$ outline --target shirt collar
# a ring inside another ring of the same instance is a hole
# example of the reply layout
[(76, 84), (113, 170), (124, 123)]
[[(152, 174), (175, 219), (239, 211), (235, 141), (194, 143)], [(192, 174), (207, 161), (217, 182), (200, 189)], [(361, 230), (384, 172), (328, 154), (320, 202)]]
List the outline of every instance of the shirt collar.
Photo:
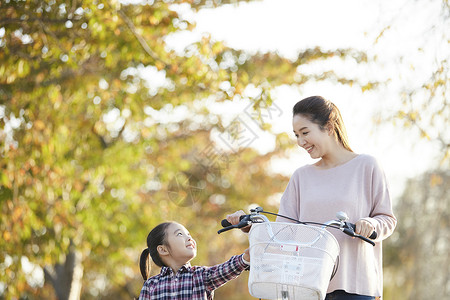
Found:
[[(161, 269), (161, 270), (160, 274), (166, 276), (164, 275), (169, 275), (173, 273), (171, 268), (166, 266), (163, 266)], [(190, 270), (191, 266), (190, 262), (188, 262), (179, 269), (178, 272), (182, 273)]]
[(164, 266), (161, 268), (161, 270), (160, 274), (163, 275), (168, 275), (172, 272), (171, 269), (171, 268)]
[(187, 263), (180, 268), (179, 272), (183, 272), (188, 271), (190, 270), (191, 266), (190, 262)]

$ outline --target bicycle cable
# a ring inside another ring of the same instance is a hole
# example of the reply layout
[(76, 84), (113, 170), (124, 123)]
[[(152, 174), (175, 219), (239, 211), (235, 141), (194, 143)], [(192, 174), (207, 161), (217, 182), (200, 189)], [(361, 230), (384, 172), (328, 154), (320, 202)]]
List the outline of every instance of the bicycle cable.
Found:
[(309, 225), (318, 225), (332, 228), (336, 229), (340, 229), (341, 228), (333, 225), (330, 225), (318, 222), (305, 222), (289, 217), (283, 215), (265, 211), (260, 211), (260, 213), (263, 213), (281, 217), (295, 222), (298, 224)]

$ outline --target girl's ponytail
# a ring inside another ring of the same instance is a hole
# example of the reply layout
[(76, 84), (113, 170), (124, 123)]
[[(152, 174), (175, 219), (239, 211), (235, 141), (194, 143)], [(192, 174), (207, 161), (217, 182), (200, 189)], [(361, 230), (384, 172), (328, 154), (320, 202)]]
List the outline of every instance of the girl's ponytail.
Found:
[(139, 265), (141, 274), (144, 280), (146, 280), (150, 277), (151, 263), (149, 257), (150, 256), (155, 264), (160, 267), (165, 266), (164, 262), (163, 262), (158, 253), (157, 248), (160, 245), (166, 245), (166, 229), (175, 222), (165, 222), (158, 225), (152, 229), (147, 238), (147, 247), (141, 253)]
[(142, 251), (140, 258), (140, 271), (144, 281), (148, 279), (150, 272), (151, 265), (149, 259), (149, 250), (150, 249), (146, 248)]

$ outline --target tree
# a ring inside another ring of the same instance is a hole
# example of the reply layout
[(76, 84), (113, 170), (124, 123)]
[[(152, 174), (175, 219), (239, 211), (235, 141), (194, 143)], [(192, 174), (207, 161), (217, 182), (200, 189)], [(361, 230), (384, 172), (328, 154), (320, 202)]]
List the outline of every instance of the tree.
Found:
[[(428, 17), (424, 29), (425, 34), (418, 44), (418, 49), (414, 49), (416, 55), (415, 61), (430, 61), (430, 70), (426, 69), (427, 78), (417, 84), (403, 83), (400, 92), (401, 106), (390, 115), (380, 122), (394, 123), (408, 130), (419, 133), (420, 137), (439, 146), (441, 154), (438, 158), (441, 164), (448, 166), (450, 162), (450, 138), (446, 129), (450, 119), (450, 105), (449, 101), (450, 79), (450, 56), (449, 51), (439, 51), (446, 48), (450, 40), (450, 33), (448, 29), (450, 25), (450, 4), (448, 0), (430, 0), (426, 7), (439, 7), (439, 10), (431, 10), (430, 13), (438, 12), (432, 17)], [(404, 64), (409, 64), (407, 68), (421, 73), (422, 69), (416, 70), (416, 63), (404, 55), (400, 55), (396, 61), (398, 68), (402, 69)], [(376, 42), (383, 40), (383, 36), (396, 26), (397, 20), (394, 20), (381, 32)], [(412, 3), (412, 7), (418, 9), (422, 8), (423, 3), (417, 1)], [(431, 54), (432, 60), (426, 59)]]
[(449, 192), (450, 186), (450, 175), (448, 170), (437, 170), (410, 180), (406, 186), (405, 191), (396, 206), (396, 214), (399, 221), (394, 235), (385, 246), (385, 261), (387, 280), (389, 284), (386, 289), (386, 297), (390, 299), (422, 299), (429, 298), (433, 299), (448, 298), (450, 291), (448, 285), (450, 256), (448, 255), (450, 228), (449, 220), (450, 202)]
[[(273, 106), (270, 89), (281, 84), (302, 84), (311, 78), (296, 73), (299, 65), (336, 56), (352, 58), (360, 62), (368, 60), (365, 55), (349, 49), (326, 51), (317, 48), (301, 51), (296, 61), (290, 61), (271, 53), (250, 55), (230, 48), (208, 37), (190, 45), (181, 55), (167, 48), (163, 38), (172, 33), (193, 27), (170, 7), (175, 4), (191, 4), (193, 9), (201, 9), (209, 1), (153, 1), (129, 6), (118, 1), (49, 1), (27, 2), (10, 0), (0, 5), (0, 61), (1, 175), (0, 198), (1, 202), (0, 279), (3, 297), (78, 299), (111, 297), (111, 290), (118, 299), (137, 295), (141, 286), (136, 262), (150, 228), (166, 219), (177, 219), (197, 234), (200, 249), (209, 249), (197, 257), (200, 264), (217, 263), (244, 247), (242, 243), (228, 249), (224, 240), (217, 240), (215, 232), (219, 221), (226, 213), (256, 202), (268, 206), (267, 197), (282, 190), (287, 182), (285, 177), (268, 174), (266, 168), (271, 158), (285, 154), (292, 144), (284, 133), (276, 136), (276, 149), (262, 156), (250, 148), (241, 130), (253, 122), (263, 130), (271, 131), (264, 122), (264, 113)], [(231, 123), (220, 114), (213, 114), (208, 99), (217, 105), (230, 101), (250, 101), (246, 113), (259, 115), (246, 123), (237, 116)], [(44, 273), (45, 285), (36, 277), (24, 272), (29, 266)], [(315, 80), (333, 79), (345, 83), (353, 80), (328, 74)], [(254, 86), (261, 92), (255, 96), (245, 96), (247, 86)], [(221, 148), (213, 141), (213, 132), (226, 142)]]
[[(449, 87), (450, 56), (448, 51), (435, 50), (446, 46), (450, 40), (448, 28), (450, 21), (450, 6), (448, 0), (439, 0), (426, 3), (427, 7), (440, 7), (436, 17), (427, 17), (428, 23), (423, 27), (426, 33), (420, 41), (420, 45), (416, 52), (420, 58), (415, 61), (424, 60), (431, 50), (433, 60), (430, 63), (430, 70), (425, 79), (417, 84), (409, 84), (402, 86), (400, 93), (401, 105), (388, 117), (382, 120), (400, 126), (405, 132), (416, 133), (430, 145), (437, 145), (438, 148), (435, 165), (422, 175), (409, 180), (401, 197), (397, 200), (394, 211), (399, 220), (394, 236), (385, 242), (385, 299), (397, 299), (448, 298), (449, 292), (448, 264), (450, 257), (445, 249), (448, 249), (448, 212), (450, 201), (448, 196), (449, 182), (448, 168), (450, 164), (450, 138), (446, 129), (450, 120)], [(396, 25), (396, 21), (392, 21), (379, 36), (380, 41)], [(411, 63), (405, 55), (398, 58), (399, 70), (403, 62)], [(415, 70), (417, 66), (412, 62), (408, 69)], [(424, 4), (419, 2), (412, 2), (413, 6)]]

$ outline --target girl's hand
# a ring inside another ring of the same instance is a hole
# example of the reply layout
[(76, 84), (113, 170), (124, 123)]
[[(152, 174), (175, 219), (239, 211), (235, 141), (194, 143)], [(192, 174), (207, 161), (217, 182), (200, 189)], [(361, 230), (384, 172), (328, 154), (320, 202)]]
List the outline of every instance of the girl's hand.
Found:
[(368, 237), (375, 231), (375, 227), (368, 221), (364, 219), (361, 219), (355, 223), (356, 227), (355, 232), (356, 233), (364, 237)]
[[(229, 222), (233, 225), (235, 225), (239, 223), (240, 221), (240, 216), (245, 215), (246, 215), (244, 211), (243, 210), (239, 210), (232, 214), (229, 215), (228, 214), (226, 218), (228, 222)], [(249, 232), (251, 225), (249, 225), (240, 229), (243, 231), (244, 232)]]
[(244, 252), (243, 259), (248, 262), (250, 262), (250, 257), (249, 248), (247, 248)]

